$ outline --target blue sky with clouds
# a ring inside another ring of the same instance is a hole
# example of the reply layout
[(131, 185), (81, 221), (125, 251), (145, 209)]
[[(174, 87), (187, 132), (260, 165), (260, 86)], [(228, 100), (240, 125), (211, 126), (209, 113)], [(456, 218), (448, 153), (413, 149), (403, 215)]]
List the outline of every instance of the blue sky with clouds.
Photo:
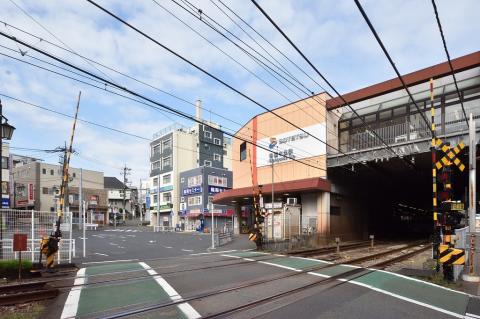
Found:
[[(5, 0), (0, 2), (0, 20), (26, 30), (58, 45), (64, 46), (19, 10), (14, 4), (19, 5), (76, 52), (130, 75), (161, 89), (175, 94), (193, 103), (197, 99), (202, 99), (205, 109), (218, 113), (241, 124), (263, 110), (227, 89), (133, 31), (126, 28), (84, 0), (61, 1)], [(286, 1), (264, 0), (259, 3), (306, 54), (340, 92), (345, 93), (395, 76), (352, 0)], [(294, 88), (287, 89), (240, 50), (169, 0), (156, 0), (162, 7), (149, 0), (130, 1), (98, 0), (99, 4), (113, 11), (153, 37), (268, 107), (273, 108), (306, 95)], [(156, 110), (19, 62), (0, 55), (0, 93), (73, 115), (78, 91), (82, 91), (80, 114), (81, 118), (150, 138), (154, 132), (175, 121), (190, 125), (187, 121), (171, 115), (166, 116)], [(430, 0), (393, 1), (363, 0), (363, 5), (401, 72), (406, 73), (444, 61), (445, 57)], [(123, 163), (131, 167), (133, 183), (148, 176), (148, 142), (80, 123), (74, 144), (80, 155), (72, 159), (73, 166), (105, 171), (105, 175), (118, 176)], [(1, 96), (5, 114), (17, 129), (10, 145), (18, 147), (51, 149), (63, 144), (69, 136), (72, 121)], [(436, 0), (451, 56), (456, 57), (480, 50), (480, 18), (480, 2), (476, 0)], [(324, 84), (273, 28), (249, 0), (222, 0), (318, 82)], [(194, 114), (193, 106), (105, 69), (97, 67), (117, 83), (190, 114)], [(218, 0), (189, 0), (193, 4), (261, 53), (266, 54), (214, 5), (222, 6)], [(104, 77), (100, 72), (82, 59), (0, 23), (0, 31), (13, 35)], [(32, 58), (38, 58), (59, 64), (21, 46), (28, 53), (22, 57), (13, 41), (1, 37), (0, 44), (17, 52), (0, 47), (0, 52), (53, 69), (53, 67)], [(267, 45), (268, 51), (311, 91), (320, 92), (320, 88)], [(233, 61), (172, 16), (166, 9), (175, 14), (202, 35), (233, 57)], [(204, 116), (218, 122), (225, 128), (238, 129), (237, 124), (204, 111)], [(20, 153), (39, 156), (49, 162), (56, 162), (57, 155), (16, 151)], [(249, 72), (253, 72), (282, 94), (264, 84)]]

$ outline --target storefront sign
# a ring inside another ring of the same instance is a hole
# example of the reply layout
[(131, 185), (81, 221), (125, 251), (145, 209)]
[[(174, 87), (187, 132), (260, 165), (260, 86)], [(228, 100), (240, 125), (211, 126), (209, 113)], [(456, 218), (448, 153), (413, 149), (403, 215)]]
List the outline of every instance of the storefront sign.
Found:
[[(293, 159), (302, 159), (310, 157), (325, 155), (326, 153), (326, 145), (318, 140), (325, 141), (326, 139), (326, 127), (324, 123), (319, 123), (302, 129), (310, 134), (308, 134), (300, 130), (296, 130), (290, 131), (277, 135), (271, 138), (276, 138), (277, 142), (271, 152), (263, 148), (257, 146), (256, 152), (257, 154), (257, 167), (266, 166), (274, 163), (290, 161)], [(257, 140), (257, 144), (265, 147), (270, 145), (270, 138), (271, 137)], [(315, 139), (313, 136), (314, 136), (320, 140)]]
[(18, 207), (22, 207), (33, 206), (34, 204), (34, 184), (30, 183), (31, 184), (25, 184), (17, 183), (15, 186), (15, 206)]
[(160, 205), (159, 209), (162, 210), (170, 210), (171, 208), (170, 204), (163, 204), (165, 205)]
[(220, 187), (209, 186), (208, 189), (209, 193), (220, 193), (226, 190), (228, 188)]
[[(275, 202), (274, 204), (274, 208), (282, 208), (283, 204), (282, 202)], [(269, 203), (265, 203), (265, 207), (266, 209), (270, 209), (272, 208), (272, 204), (271, 202)]]
[(197, 187), (192, 187), (183, 189), (182, 192), (182, 193), (184, 196), (193, 194), (197, 194), (202, 192), (202, 187), (200, 186), (195, 186)]
[[(159, 192), (162, 192), (169, 191), (173, 190), (173, 185), (167, 185), (169, 186), (164, 186), (160, 187)], [(157, 188), (152, 188), (150, 191), (150, 193), (155, 194), (157, 193)]]
[(9, 208), (10, 206), (10, 202), (9, 198), (2, 198), (2, 208)]

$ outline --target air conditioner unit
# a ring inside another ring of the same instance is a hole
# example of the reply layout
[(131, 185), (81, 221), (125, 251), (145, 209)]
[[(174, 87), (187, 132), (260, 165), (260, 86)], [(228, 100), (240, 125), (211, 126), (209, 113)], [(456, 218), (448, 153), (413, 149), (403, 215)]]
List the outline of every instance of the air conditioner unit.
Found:
[(296, 205), (297, 203), (297, 198), (287, 198), (287, 205)]

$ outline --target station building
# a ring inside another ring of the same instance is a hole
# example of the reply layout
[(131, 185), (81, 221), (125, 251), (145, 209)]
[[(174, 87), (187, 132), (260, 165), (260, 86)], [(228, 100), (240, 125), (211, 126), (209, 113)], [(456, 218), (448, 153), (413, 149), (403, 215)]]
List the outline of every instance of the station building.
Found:
[[(347, 93), (342, 95), (348, 104), (338, 97), (333, 98), (324, 93), (277, 108), (272, 111), (320, 139), (327, 142), (328, 146), (268, 112), (255, 116), (238, 131), (233, 142), (233, 188), (215, 196), (214, 202), (235, 205), (235, 231), (247, 233), (253, 224), (252, 189), (261, 190), (267, 211), (273, 206), (283, 217), (277, 223), (273, 217), (274, 228), (290, 227), (285, 218), (286, 208), (300, 209), (297, 233), (315, 232), (321, 235), (346, 239), (366, 239), (371, 233), (381, 237), (418, 235), (426, 238), (432, 229), (432, 197), (430, 111), (430, 79), (433, 79), (435, 118), (438, 138), (454, 147), (462, 141), (468, 145), (468, 126), (448, 62), (444, 62), (402, 76), (413, 96), (414, 104), (399, 79), (395, 78)], [(451, 60), (467, 118), (471, 113), (477, 124), (476, 146), (478, 144), (480, 121), (480, 51)], [(468, 201), (468, 172), (454, 171), (453, 178), (455, 200)], [(468, 146), (458, 157), (468, 168)], [(269, 153), (269, 145), (277, 155)], [(266, 228), (271, 227), (267, 218)], [(271, 194), (274, 189), (273, 201)]]

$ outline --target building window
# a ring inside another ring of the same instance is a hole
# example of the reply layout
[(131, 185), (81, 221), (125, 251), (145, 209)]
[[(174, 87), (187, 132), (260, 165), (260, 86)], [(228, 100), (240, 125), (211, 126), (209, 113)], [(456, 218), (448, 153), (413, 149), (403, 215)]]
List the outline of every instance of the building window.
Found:
[(196, 175), (198, 176), (189, 177), (188, 180), (188, 187), (192, 187), (201, 185), (202, 183), (202, 175)]
[(54, 176), (52, 175), (54, 175), (54, 171), (52, 168), (50, 171), (50, 175)]
[(212, 132), (208, 131), (204, 131), (204, 137), (210, 139), (212, 138)]
[(156, 187), (158, 186), (158, 178), (154, 178), (153, 181), (153, 186)]
[(152, 156), (153, 156), (157, 155), (161, 153), (160, 146), (160, 144), (153, 146), (152, 151)]
[(221, 140), (217, 138), (214, 138), (213, 141), (215, 145), (221, 145)]
[(219, 154), (214, 154), (214, 160), (217, 161), (221, 161), (221, 155)]
[(43, 187), (42, 190), (42, 194), (44, 195), (48, 195), (49, 193), (49, 188), (47, 187)]
[(152, 170), (161, 169), (161, 165), (160, 161), (155, 161), (157, 162), (152, 163)]
[(169, 175), (164, 175), (162, 179), (162, 183), (164, 184), (168, 184), (171, 183), (171, 174), (167, 174)]
[(44, 167), (42, 170), (42, 174), (45, 175), (46, 175), (46, 170)]
[(169, 139), (162, 142), (163, 151), (164, 151), (171, 148), (171, 139)]
[(183, 203), (185, 202), (185, 197), (182, 196), (180, 199), (180, 202)]
[(190, 196), (192, 197), (188, 197), (188, 206), (202, 205), (200, 204), (202, 204), (202, 196)]
[(7, 195), (5, 194), (9, 194), (9, 182), (3, 181), (2, 184), (2, 194)]
[(163, 196), (163, 201), (167, 203), (171, 203), (172, 197), (170, 192), (166, 192), (168, 193), (164, 193)]
[(154, 194), (156, 195), (153, 195), (153, 203), (157, 203), (158, 201), (158, 195)]
[(208, 185), (212, 186), (225, 187), (226, 189), (227, 185), (227, 177), (221, 177), (212, 175), (208, 175)]
[(185, 182), (185, 178), (183, 176), (180, 180), (181, 183), (184, 183)]
[(247, 156), (247, 151), (246, 142), (243, 142), (240, 146), (240, 161), (246, 160)]
[(213, 202), (213, 196), (208, 196), (208, 204), (214, 203)]
[(8, 169), (8, 162), (9, 158), (7, 157), (2, 157), (2, 169)]
[(211, 167), (212, 166), (212, 162), (207, 160), (204, 161), (204, 166)]
[(73, 178), (76, 178), (76, 173), (72, 173)]
[(228, 155), (227, 150), (223, 150), (223, 155)]
[(170, 156), (168, 157), (163, 158), (162, 163), (163, 168), (168, 167), (172, 166), (171, 165), (171, 158)]

